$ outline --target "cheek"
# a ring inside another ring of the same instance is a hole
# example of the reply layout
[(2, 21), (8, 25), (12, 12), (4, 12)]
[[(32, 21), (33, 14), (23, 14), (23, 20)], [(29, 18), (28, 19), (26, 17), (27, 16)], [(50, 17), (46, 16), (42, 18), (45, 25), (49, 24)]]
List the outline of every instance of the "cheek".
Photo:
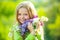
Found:
[(16, 18), (20, 19), (22, 17), (19, 16)]
[(29, 19), (29, 16), (25, 16), (25, 19)]

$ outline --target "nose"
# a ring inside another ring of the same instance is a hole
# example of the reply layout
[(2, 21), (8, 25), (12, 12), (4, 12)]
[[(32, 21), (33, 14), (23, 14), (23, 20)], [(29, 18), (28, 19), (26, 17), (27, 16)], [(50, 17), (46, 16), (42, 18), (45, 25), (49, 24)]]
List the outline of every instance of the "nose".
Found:
[(21, 19), (24, 19), (24, 17), (25, 16), (21, 15)]

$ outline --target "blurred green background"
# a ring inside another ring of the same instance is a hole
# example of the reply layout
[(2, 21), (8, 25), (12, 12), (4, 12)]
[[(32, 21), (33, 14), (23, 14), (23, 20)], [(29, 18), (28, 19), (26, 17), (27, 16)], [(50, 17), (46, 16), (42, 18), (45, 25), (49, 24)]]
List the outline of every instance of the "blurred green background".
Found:
[[(37, 11), (39, 17), (44, 16), (48, 17), (49, 21), (45, 23), (44, 30), (45, 37), (44, 35), (45, 40), (60, 40), (60, 0), (28, 0), (29, 1), (31, 1), (34, 5)], [(13, 26), (12, 25), (16, 22), (16, 18), (15, 15), (16, 17), (15, 11), (16, 7), (19, 3), (23, 1), (27, 1), (27, 0), (0, 0), (0, 40), (11, 40), (8, 36), (9, 28)]]

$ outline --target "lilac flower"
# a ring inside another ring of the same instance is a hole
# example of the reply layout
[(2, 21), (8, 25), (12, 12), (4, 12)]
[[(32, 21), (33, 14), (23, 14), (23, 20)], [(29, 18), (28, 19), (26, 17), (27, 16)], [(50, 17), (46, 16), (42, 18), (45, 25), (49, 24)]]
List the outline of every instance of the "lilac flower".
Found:
[(47, 17), (43, 17), (39, 18), (36, 16), (32, 19), (26, 20), (21, 26), (20, 24), (21, 34), (22, 35), (24, 35), (26, 31), (28, 31), (27, 27), (29, 22), (33, 23), (34, 25), (34, 23), (39, 21), (39, 20), (42, 21), (42, 22), (39, 22), (42, 24), (39, 25), (43, 26), (43, 23), (42, 23), (44, 21), (49, 21), (47, 20), (48, 18)]

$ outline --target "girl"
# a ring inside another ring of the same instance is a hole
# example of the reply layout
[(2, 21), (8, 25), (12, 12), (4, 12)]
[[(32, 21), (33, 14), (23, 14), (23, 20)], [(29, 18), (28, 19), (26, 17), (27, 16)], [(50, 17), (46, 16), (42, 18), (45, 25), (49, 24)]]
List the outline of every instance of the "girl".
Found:
[(32, 3), (28, 1), (26, 1), (21, 3), (17, 6), (16, 11), (16, 15), (17, 23), (11, 28), (11, 32), (9, 34), (13, 36), (11, 36), (12, 40), (43, 40), (41, 36), (42, 35), (37, 32), (41, 32), (37, 30), (40, 30), (40, 24), (43, 22), (39, 22), (39, 21), (33, 24), (31, 21), (26, 21), (37, 17), (37, 14), (35, 9)]

